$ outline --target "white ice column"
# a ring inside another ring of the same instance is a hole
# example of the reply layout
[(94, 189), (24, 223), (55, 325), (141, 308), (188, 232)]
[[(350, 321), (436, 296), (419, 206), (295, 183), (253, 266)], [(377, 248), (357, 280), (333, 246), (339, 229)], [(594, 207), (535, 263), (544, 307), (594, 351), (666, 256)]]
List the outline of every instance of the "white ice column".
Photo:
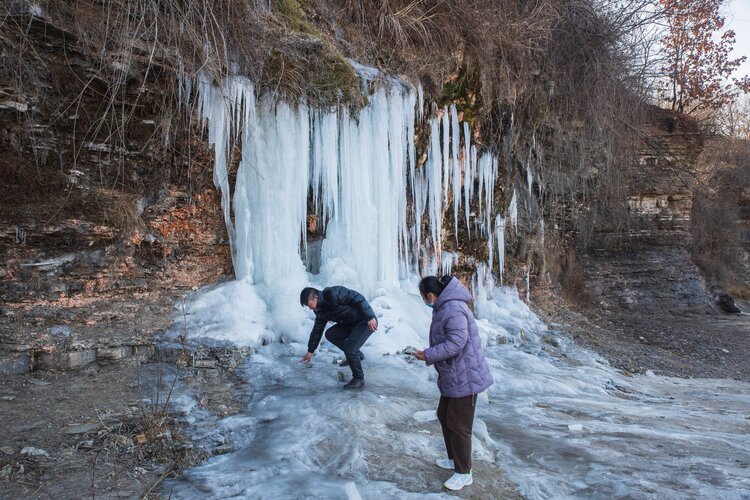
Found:
[(441, 251), (442, 247), (441, 231), (442, 229), (442, 205), (441, 170), (443, 159), (441, 154), (440, 135), (440, 126), (437, 118), (433, 118), (430, 123), (430, 141), (427, 161), (425, 165), (428, 189), (428, 207), (430, 232), (432, 239), (435, 254)]
[(505, 220), (499, 213), (495, 220), (495, 236), (498, 254), (498, 274), (500, 278), (500, 284), (503, 285), (503, 279), (505, 256)]
[(450, 107), (451, 121), (451, 157), (450, 161), (452, 166), (452, 199), (454, 211), (454, 233), (457, 242), (458, 240), (458, 216), (461, 199), (461, 165), (459, 160), (460, 142), (460, 130), (456, 107), (453, 103)]
[(303, 279), (304, 269), (299, 254), (301, 239), (304, 235), (309, 181), (308, 175), (310, 156), (310, 123), (307, 107), (303, 105), (293, 108), (285, 102), (273, 102), (269, 97), (257, 104), (257, 127), (244, 136), (242, 159), (238, 173), (235, 194), (235, 222), (238, 232), (238, 248), (247, 248), (246, 258), (248, 262), (238, 261), (236, 271), (238, 278), (242, 278), (250, 268), (255, 282), (274, 283), (292, 278)]
[(518, 218), (517, 195), (515, 188), (514, 188), (508, 211), (511, 223), (517, 229)]
[(400, 277), (401, 265), (407, 258), (406, 185), (414, 152), (413, 136), (415, 113), (415, 98), (413, 89), (394, 84), (388, 89), (380, 88), (370, 97), (368, 105), (355, 118), (343, 109), (340, 123), (338, 175), (340, 197), (336, 213), (330, 221), (323, 247), (323, 260), (337, 259), (354, 270), (362, 287), (368, 290), (381, 283), (397, 283)]
[(467, 122), (463, 122), (464, 141), (463, 156), (464, 180), (464, 204), (465, 220), (468, 232), (470, 230), (469, 221), (470, 221), (471, 203), (471, 199), (473, 195), (474, 177), (472, 157), (472, 153), (471, 138), (469, 126)]
[(312, 162), (312, 182), (313, 201), (320, 219), (320, 224), (324, 227), (327, 222), (338, 209), (339, 192), (338, 185), (338, 117), (336, 112), (326, 112), (318, 110), (311, 112), (312, 118), (312, 132), (313, 138), (312, 151), (313, 155)]
[[(231, 245), (235, 274), (238, 279), (248, 278), (258, 283), (272, 283), (278, 280), (304, 281), (304, 271), (298, 252), (304, 231), (310, 157), (310, 125), (308, 108), (303, 105), (294, 108), (283, 102), (276, 103), (268, 99), (257, 101), (252, 83), (241, 77), (225, 78), (220, 85), (214, 85), (202, 74), (198, 83), (198, 94), (200, 115), (208, 129), (209, 143), (215, 150), (214, 180), (222, 194), (222, 207)], [(233, 193), (229, 182), (228, 170), (230, 161), (229, 152), (235, 145), (242, 152)]]
[(494, 192), (494, 188), (497, 170), (497, 158), (489, 152), (486, 152), (479, 157), (478, 166), (479, 188), (478, 192), (480, 213), (482, 218), (481, 226), (485, 236), (489, 236), (493, 229), (491, 224), (492, 219)]
[(237, 98), (246, 92), (248, 101), (252, 102), (254, 98), (253, 85), (248, 81), (240, 78), (224, 79), (224, 90), (214, 86), (206, 76), (201, 74), (198, 79), (198, 105), (199, 119), (208, 130), (208, 146), (214, 148), (214, 169), (213, 176), (214, 184), (220, 189), (222, 210), (229, 238), (232, 261), (236, 265), (235, 231), (231, 215), (231, 193), (228, 174), (228, 163), (234, 135), (237, 127), (233, 119), (234, 109), (238, 105)]

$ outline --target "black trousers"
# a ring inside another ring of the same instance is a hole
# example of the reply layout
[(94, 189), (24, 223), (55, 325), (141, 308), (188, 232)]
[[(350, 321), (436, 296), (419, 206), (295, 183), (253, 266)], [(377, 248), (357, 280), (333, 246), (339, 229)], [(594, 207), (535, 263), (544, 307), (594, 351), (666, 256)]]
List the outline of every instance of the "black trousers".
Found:
[(333, 344), (343, 351), (348, 362), (354, 379), (364, 379), (364, 373), (362, 368), (360, 348), (362, 347), (372, 333), (366, 321), (363, 321), (350, 328), (337, 324), (328, 329), (325, 333), (325, 337)]
[(442, 428), (448, 458), (454, 460), (454, 469), (456, 473), (466, 474), (470, 472), (472, 467), (472, 431), (475, 409), (476, 395), (454, 398), (441, 396), (437, 411), (437, 416)]

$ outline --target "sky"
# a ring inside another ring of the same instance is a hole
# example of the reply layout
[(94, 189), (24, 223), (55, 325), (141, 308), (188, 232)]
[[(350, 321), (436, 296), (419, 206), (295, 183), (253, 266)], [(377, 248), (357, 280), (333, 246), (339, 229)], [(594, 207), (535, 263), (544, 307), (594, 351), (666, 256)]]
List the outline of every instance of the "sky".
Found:
[(736, 41), (733, 52), (733, 57), (748, 56), (748, 60), (736, 71), (735, 76), (750, 75), (750, 0), (730, 0), (726, 14), (726, 27), (735, 31), (736, 37)]

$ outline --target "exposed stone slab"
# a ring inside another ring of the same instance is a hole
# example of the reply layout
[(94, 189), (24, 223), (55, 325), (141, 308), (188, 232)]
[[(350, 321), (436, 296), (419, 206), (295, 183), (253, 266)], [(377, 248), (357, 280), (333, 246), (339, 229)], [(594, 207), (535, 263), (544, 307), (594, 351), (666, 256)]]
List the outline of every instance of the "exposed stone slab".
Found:
[(192, 360), (195, 350), (189, 346), (182, 344), (170, 342), (162, 342), (158, 344), (158, 362), (176, 363), (181, 359), (188, 359)]
[(109, 364), (118, 362), (131, 356), (133, 352), (133, 348), (130, 346), (121, 346), (117, 347), (108, 347), (98, 348), (96, 351), (96, 361), (100, 364)]
[(0, 352), (0, 374), (5, 375), (17, 375), (30, 372), (31, 370), (31, 358), (29, 352), (9, 352), (11, 353)]
[(196, 368), (217, 368), (218, 364), (217, 360), (213, 359), (195, 359), (194, 357), (192, 365)]
[(35, 353), (26, 346), (23, 352), (0, 350), (0, 375), (18, 375), (31, 372), (32, 370), (49, 371), (64, 371), (81, 369), (95, 362), (101, 365), (106, 365), (129, 361), (147, 362), (154, 357), (155, 349), (154, 345), (123, 345), (118, 346), (94, 348), (72, 351), (59, 350), (52, 352), (42, 352), (37, 354), (35, 363), (32, 369), (32, 359)]
[(37, 368), (40, 370), (55, 371), (59, 371), (79, 369), (95, 362), (97, 358), (95, 349), (86, 349), (88, 350), (77, 351), (45, 353), (40, 354), (38, 359)]
[(78, 434), (85, 434), (91, 431), (98, 429), (101, 425), (100, 423), (95, 422), (89, 423), (77, 425), (73, 425), (68, 427), (64, 430), (64, 433), (73, 435)]
[(147, 361), (153, 358), (155, 354), (155, 345), (133, 345), (132, 348), (133, 356), (139, 360), (137, 361), (143, 362)]

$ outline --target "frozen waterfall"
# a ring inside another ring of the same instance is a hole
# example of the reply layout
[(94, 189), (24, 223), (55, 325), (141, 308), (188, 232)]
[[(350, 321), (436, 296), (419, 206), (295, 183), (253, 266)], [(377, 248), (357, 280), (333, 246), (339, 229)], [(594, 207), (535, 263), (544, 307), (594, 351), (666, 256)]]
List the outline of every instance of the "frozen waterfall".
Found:
[[(251, 82), (241, 77), (225, 78), (218, 86), (201, 75), (197, 87), (199, 114), (208, 131), (208, 142), (215, 150), (215, 182), (222, 192), (222, 205), (231, 243), (236, 277), (258, 284), (286, 281), (302, 286), (307, 280), (300, 251), (305, 245), (309, 193), (319, 225), (325, 232), (321, 258), (323, 271), (369, 293), (379, 287), (396, 286), (400, 280), (432, 267), (426, 263), (442, 257), (444, 212), (452, 204), (454, 229), (463, 224), (469, 232), (475, 181), (478, 182), (477, 203), (480, 214), (474, 225), (491, 246), (496, 230), (493, 196), (497, 174), (497, 156), (487, 152), (478, 156), (467, 122), (461, 122), (455, 105), (430, 113), (426, 162), (416, 165), (415, 124), (423, 118), (424, 95), (421, 89), (396, 78), (387, 78), (368, 98), (368, 104), (355, 114), (347, 108), (322, 110), (257, 96)], [(229, 186), (233, 151), (241, 151), (235, 186)], [(355, 65), (364, 81), (377, 77), (377, 70)]]

